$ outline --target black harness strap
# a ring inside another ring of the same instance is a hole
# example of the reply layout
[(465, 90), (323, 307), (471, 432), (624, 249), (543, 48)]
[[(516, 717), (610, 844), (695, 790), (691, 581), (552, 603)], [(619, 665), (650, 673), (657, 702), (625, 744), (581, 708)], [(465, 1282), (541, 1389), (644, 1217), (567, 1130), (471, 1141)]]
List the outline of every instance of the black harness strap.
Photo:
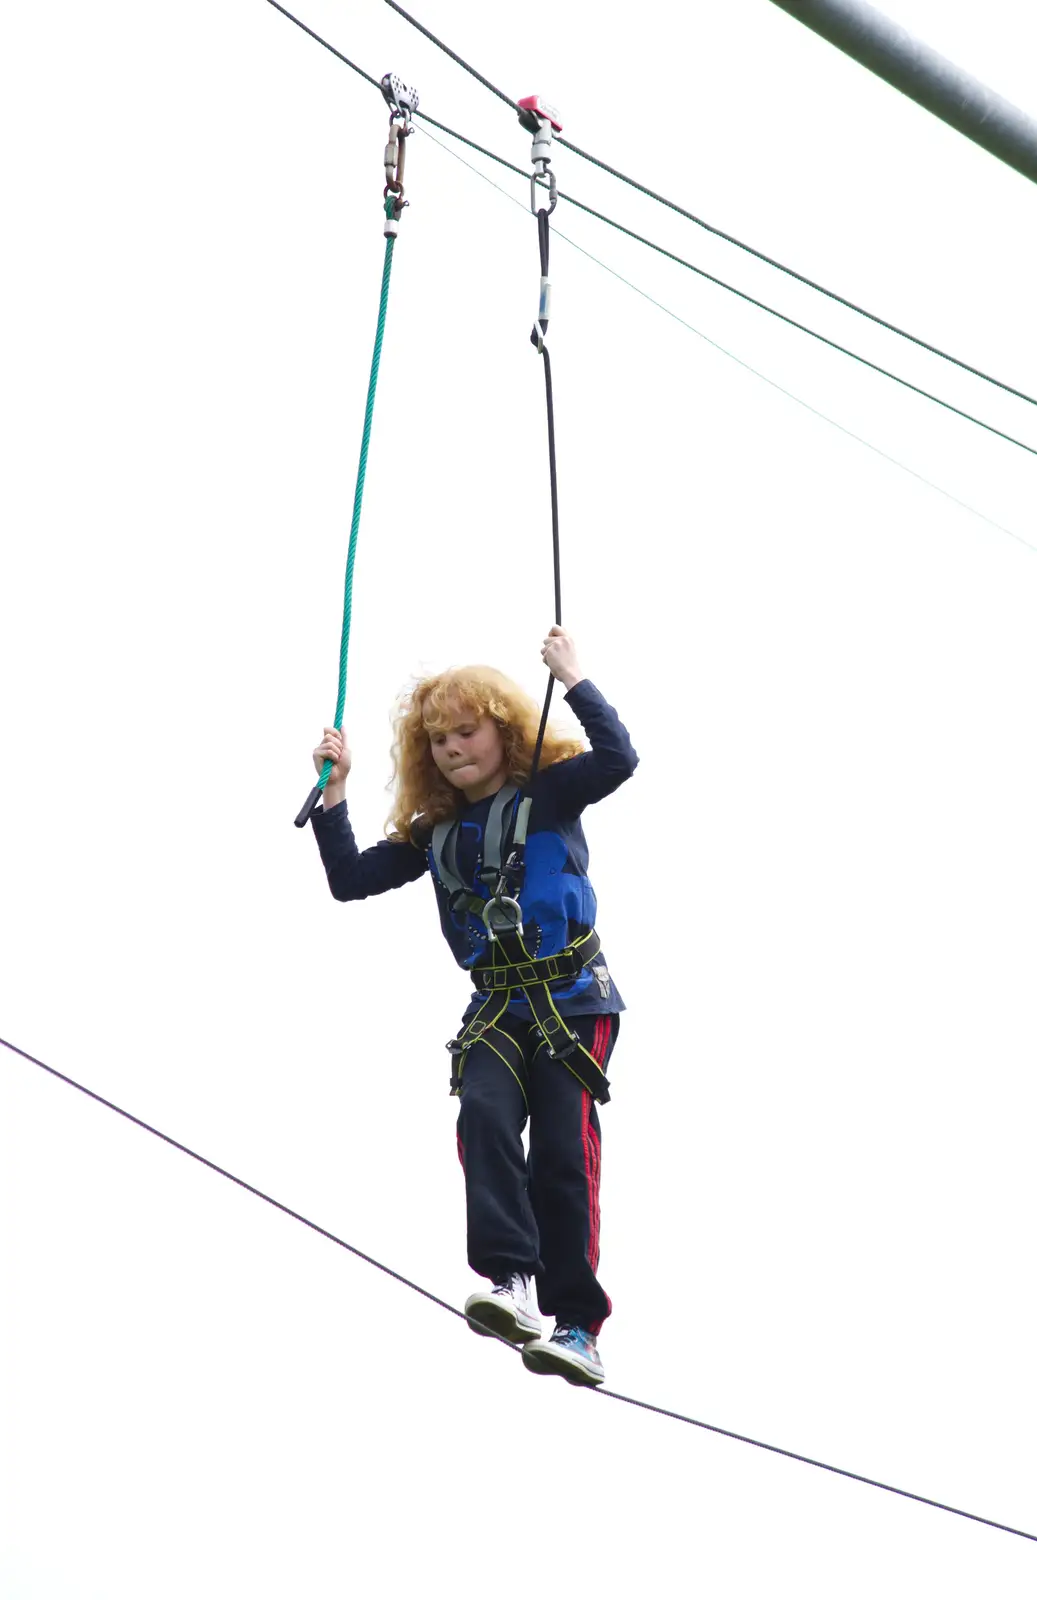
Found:
[(508, 962), (491, 966), (476, 966), (471, 969), (473, 981), (479, 992), (493, 992), (501, 989), (519, 987), (527, 984), (567, 980), (572, 981), (600, 954), (601, 940), (594, 929), (556, 955), (536, 958), (515, 963)]
[[(578, 1034), (558, 1011), (548, 981), (521, 983), (521, 990), (529, 1005), (541, 1036), (552, 1059), (563, 1063), (598, 1102), (604, 1104), (610, 1099), (610, 1093), (606, 1075), (579, 1038)], [(496, 945), (504, 953), (506, 966), (535, 965), (518, 930), (501, 930), (496, 932)], [(594, 931), (587, 939), (600, 949), (600, 941)], [(575, 945), (568, 948), (577, 951), (579, 946)]]
[[(451, 1096), (460, 1093), (464, 1067), (468, 1051), (476, 1044), (484, 1044), (500, 1057), (515, 1078), (522, 1093), (528, 1116), (529, 1102), (527, 1083), (527, 1065), (523, 1051), (517, 1040), (505, 1029), (496, 1025), (506, 1010), (507, 998), (504, 1007), (496, 1013), (492, 1021), (486, 1019), (474, 1038), (467, 1038), (472, 1023), (458, 1039), (450, 1041), (447, 1047), (452, 1057), (450, 1088)], [(473, 1017), (473, 1024), (480, 1019)]]
[[(473, 978), (492, 991), (457, 1038), (447, 1042), (453, 1064), (450, 1083), (452, 1095), (459, 1093), (467, 1054), (475, 1043), (499, 1039), (503, 1033), (496, 1025), (505, 1012), (515, 991), (520, 990), (529, 1004), (538, 1031), (551, 1059), (561, 1061), (595, 1100), (603, 1104), (611, 1098), (606, 1074), (558, 1010), (547, 978), (538, 978), (547, 963), (567, 960), (577, 964), (577, 971), (592, 961), (600, 949), (600, 939), (593, 929), (556, 957), (531, 958), (519, 930), (498, 928), (493, 935), (494, 966), (473, 968)], [(500, 973), (510, 981), (500, 986), (492, 975)], [(524, 969), (528, 975), (526, 982), (518, 975)], [(503, 963), (496, 960), (498, 950), (504, 957)]]

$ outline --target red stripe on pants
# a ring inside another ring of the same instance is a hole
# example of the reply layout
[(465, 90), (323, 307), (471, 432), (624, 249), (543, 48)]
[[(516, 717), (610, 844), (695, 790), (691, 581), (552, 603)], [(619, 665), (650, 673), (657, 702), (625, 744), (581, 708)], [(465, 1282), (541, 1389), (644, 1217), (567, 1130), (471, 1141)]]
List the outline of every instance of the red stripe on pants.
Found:
[[(591, 1124), (592, 1096), (584, 1090), (581, 1123), (585, 1171), (587, 1183), (589, 1225), (588, 1260), (592, 1270), (596, 1272), (600, 1253), (600, 1193), (601, 1161), (600, 1140)], [(603, 1015), (596, 1025), (591, 1054), (599, 1067), (603, 1066), (611, 1037), (612, 1024), (610, 1015)]]

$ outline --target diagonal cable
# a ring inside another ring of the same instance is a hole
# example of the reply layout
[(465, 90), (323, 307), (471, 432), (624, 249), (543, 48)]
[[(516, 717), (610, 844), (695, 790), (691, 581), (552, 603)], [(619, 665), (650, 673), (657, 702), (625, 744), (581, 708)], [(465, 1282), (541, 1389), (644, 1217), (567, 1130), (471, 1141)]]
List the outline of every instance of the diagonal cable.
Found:
[[(0, 1045), (101, 1105), (110, 1110), (332, 1242), (462, 1320), (467, 1320), (461, 1311), (318, 1224), (138, 1117), (5, 1039), (0, 1038)], [(598, 1389), (599, 1394), (636, 1407), (831, 1473), (1037, 1543), (1037, 1535), (1015, 1527), (807, 1456), (608, 1389)], [(494, 1334), (500, 1343), (508, 1343)]]
[(927, 1497), (818, 1460), (687, 1416), (610, 1390), (600, 1389), (598, 1393), (641, 1409), (706, 1430), (738, 1442), (746, 1443), (807, 1465), (814, 1466), (852, 1480), (986, 1525), (997, 1530), (1007, 1532), (1037, 1543), (1037, 1534), (1032, 1534), (1003, 1523), (971, 1513)]
[(390, 1268), (325, 1228), (169, 1135), (7, 1040), (0, 1037), (1, 1045), (87, 1097), (108, 1109), (298, 1222), (454, 1315), (464, 1319), (464, 1314), (444, 1300)]
[(267, 0), (267, 2), (310, 37), (356, 73), (381, 92), (380, 82), (347, 57), (327, 40), (317, 33), (292, 12), (288, 10), (276, 0)]
[[(876, 363), (760, 300), (582, 202), (559, 188), (558, 196), (569, 204), (697, 275), (849, 358), (1030, 454), (1037, 456), (1037, 448), (977, 417)], [(419, 110), (417, 116), (529, 181), (528, 173)]]
[[(929, 401), (1032, 455), (1037, 456), (1037, 448), (983, 420), (804, 324), (611, 218), (559, 189), (559, 198), (661, 255), (821, 343)], [(529, 173), (418, 109), (415, 115), (501, 165), (529, 180)], [(277, 0), (266, 0), (277, 10), (373, 85), (376, 81), (313, 30), (303, 24)]]
[[(559, 135), (556, 142), (620, 181), (719, 238), (826, 297), (967, 372), (1036, 407), (1037, 399), (874, 313), (714, 225)], [(513, 110), (517, 110), (517, 104), (435, 35), (395, 0), (386, 0), (387, 4), (465, 71)]]
[[(904, 472), (989, 526), (1009, 536), (1036, 554), (1037, 546), (1012, 529), (996, 520), (829, 415), (811, 404), (716, 341), (582, 246), (555, 226), (551, 232), (558, 238), (740, 367), (809, 413)], [(477, 167), (426, 130), (426, 136), (438, 147), (525, 212), (528, 204), (518, 199)], [(516, 168), (516, 172), (525, 179), (527, 175)]]

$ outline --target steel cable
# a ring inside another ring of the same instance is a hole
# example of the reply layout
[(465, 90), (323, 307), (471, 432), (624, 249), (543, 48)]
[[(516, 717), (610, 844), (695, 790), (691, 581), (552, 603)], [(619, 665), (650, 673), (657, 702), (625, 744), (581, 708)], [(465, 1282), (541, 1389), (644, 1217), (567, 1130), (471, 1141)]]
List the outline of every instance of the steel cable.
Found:
[[(1028, 404), (1037, 406), (1037, 398), (970, 364), (832, 290), (733, 235), (726, 232), (557, 134), (557, 142), (578, 156), (632, 188), (719, 238), (846, 308)], [(483, 86), (515, 111), (517, 104), (435, 35), (395, 0), (386, 0), (387, 4)]]
[[(800, 332), (1027, 453), (1037, 456), (1037, 448), (914, 383), (742, 290), (576, 198), (568, 192), (558, 189), (559, 198), (659, 254)], [(418, 109), (415, 116), (457, 139), (465, 145), (528, 180), (529, 174), (509, 161)], [(275, 0), (266, 1), (366, 80), (377, 85), (374, 79)], [(931, 345), (923, 347), (1003, 389), (1009, 387)], [(1019, 391), (1007, 390), (1034, 405), (1037, 401)], [(486, 81), (471, 68), (466, 68), (482, 82)], [(906, 339), (925, 345), (911, 335), (905, 334)], [(494, 89), (511, 106), (511, 101), (499, 91)], [(454, 54), (436, 40), (449, 56)]]
[[(456, 1307), (245, 1180), (6, 1039), (0, 1038), (1, 1046), (124, 1119), (315, 1232), (461, 1320), (467, 1320)], [(595, 1393), (682, 1423), (893, 1494), (1018, 1537), (1037, 1543), (1037, 1534), (1010, 1525), (767, 1442), (605, 1388), (598, 1388)], [(496, 1341), (516, 1349), (498, 1336)]]

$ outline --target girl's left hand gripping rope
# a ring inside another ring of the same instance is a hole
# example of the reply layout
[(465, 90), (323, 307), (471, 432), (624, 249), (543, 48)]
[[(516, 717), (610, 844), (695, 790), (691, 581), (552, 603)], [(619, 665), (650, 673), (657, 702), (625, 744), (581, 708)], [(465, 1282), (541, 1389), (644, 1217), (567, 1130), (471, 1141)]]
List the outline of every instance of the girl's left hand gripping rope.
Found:
[[(351, 616), (353, 575), (371, 428), (386, 315), (393, 248), (403, 210), (408, 203), (404, 198), (403, 181), (406, 141), (413, 129), (411, 118), (418, 107), (418, 95), (393, 74), (386, 74), (381, 81), (382, 92), (390, 110), (389, 136), (384, 155), (385, 176), (383, 233), (386, 239), (378, 322), (369, 382), (362, 443), (355, 492), (346, 573), (338, 694), (334, 726), (341, 731), (345, 702), (348, 649)], [(331, 760), (326, 760), (321, 775), (295, 819), (295, 827), (302, 828), (308, 822), (325, 789), (332, 767)]]

